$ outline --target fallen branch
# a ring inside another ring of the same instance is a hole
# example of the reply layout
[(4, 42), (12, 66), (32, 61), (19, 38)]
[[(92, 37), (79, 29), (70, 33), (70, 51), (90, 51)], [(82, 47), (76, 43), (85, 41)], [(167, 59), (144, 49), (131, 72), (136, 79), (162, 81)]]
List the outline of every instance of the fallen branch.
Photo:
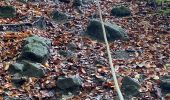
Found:
[(106, 35), (106, 33), (103, 21), (102, 14), (99, 1), (97, 0), (97, 4), (99, 12), (100, 19), (102, 26), (103, 33), (104, 37), (104, 40), (106, 44), (107, 53), (108, 53), (109, 62), (111, 69), (112, 74), (114, 81), (117, 92), (120, 100), (124, 100), (123, 96), (120, 90), (116, 76), (115, 69), (114, 70), (112, 59), (109, 45)]

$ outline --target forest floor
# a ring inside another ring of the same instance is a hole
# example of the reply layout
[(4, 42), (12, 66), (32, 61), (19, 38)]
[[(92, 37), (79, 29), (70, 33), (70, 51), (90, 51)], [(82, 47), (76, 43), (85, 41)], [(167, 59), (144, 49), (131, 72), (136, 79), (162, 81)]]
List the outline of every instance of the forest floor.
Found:
[[(88, 4), (82, 8), (83, 13), (81, 14), (77, 12), (71, 3), (67, 4), (60, 2), (57, 6), (51, 2), (46, 3), (42, 2), (38, 4), (30, 2), (31, 3), (24, 4), (20, 2), (11, 2), (5, 3), (4, 1), (0, 1), (0, 5), (12, 5), (16, 7), (18, 14), (16, 18), (0, 19), (0, 24), (15, 23), (22, 23), (22, 16), (28, 16), (27, 22), (31, 22), (33, 16), (43, 16), (50, 19), (50, 14), (55, 8), (66, 13), (71, 16), (67, 24), (56, 23), (50, 20), (54, 27), (48, 27), (45, 29), (32, 28), (24, 30), (20, 32), (4, 32), (0, 33), (0, 100), (5, 96), (14, 96), (18, 97), (27, 96), (36, 100), (41, 99), (51, 100), (60, 99), (64, 96), (62, 93), (55, 91), (55, 79), (52, 77), (57, 77), (61, 75), (74, 75), (78, 74), (83, 80), (83, 85), (79, 94), (74, 96), (65, 96), (73, 100), (116, 100), (117, 95), (112, 78), (111, 71), (108, 63), (108, 59), (105, 44), (89, 38), (82, 35), (88, 24), (90, 17), (94, 14), (98, 14), (97, 6), (93, 3)], [(118, 0), (101, 0), (101, 7), (104, 20), (116, 23), (127, 30), (130, 40), (128, 41), (117, 40), (111, 43), (110, 44), (111, 51), (126, 50), (136, 50), (141, 52), (136, 52), (131, 58), (120, 59), (114, 58), (113, 63), (118, 74), (122, 76), (129, 76), (139, 81), (141, 85), (140, 92), (142, 95), (139, 97), (133, 97), (134, 100), (160, 100), (162, 94), (159, 85), (159, 79), (161, 76), (170, 74), (170, 35), (169, 25), (170, 20), (169, 16), (158, 14), (154, 7), (147, 6), (145, 2), (139, 2), (137, 1), (129, 2)], [(36, 34), (48, 38), (52, 40), (51, 56), (49, 60), (45, 65), (49, 72), (42, 78), (37, 78), (31, 77), (22, 87), (18, 88), (12, 85), (11, 76), (7, 70), (10, 64), (14, 62), (21, 51), (23, 38), (24, 39), (31, 34)], [(127, 17), (117, 18), (119, 17), (109, 16), (113, 5), (126, 5), (131, 9), (132, 15)], [(74, 48), (68, 56), (63, 56), (59, 54), (59, 50), (67, 50), (73, 46)], [(120, 87), (122, 78), (120, 76), (118, 79)], [(99, 83), (97, 79), (102, 79), (104, 83)], [(143, 80), (140, 76), (145, 77)], [(97, 62), (103, 63), (101, 65)]]

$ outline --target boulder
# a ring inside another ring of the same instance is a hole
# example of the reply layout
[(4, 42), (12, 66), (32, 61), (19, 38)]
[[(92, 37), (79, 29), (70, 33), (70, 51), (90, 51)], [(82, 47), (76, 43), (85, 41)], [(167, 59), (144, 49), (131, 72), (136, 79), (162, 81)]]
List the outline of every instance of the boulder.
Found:
[(136, 81), (130, 77), (129, 76), (125, 76), (122, 81), (122, 85), (121, 88), (123, 92), (124, 92), (126, 96), (134, 96), (138, 94), (139, 92), (140, 84)]
[(33, 35), (29, 37), (24, 40), (24, 45), (31, 43), (39, 43), (47, 47), (51, 47), (52, 42), (50, 41), (51, 40), (43, 37), (41, 37), (37, 35)]
[(23, 47), (21, 55), (19, 59), (29, 60), (32, 61), (40, 63), (45, 63), (48, 59), (50, 55), (50, 52), (48, 48), (41, 43), (40, 43), (34, 42), (36, 43), (31, 43), (27, 44)]
[(21, 76), (36, 77), (41, 77), (45, 75), (45, 71), (44, 70), (41, 66), (43, 66), (39, 63), (35, 63), (24, 60), (23, 60), (21, 61), (20, 61), (10, 65), (9, 70), (8, 68), (9, 73), (13, 74), (17, 74), (17, 73), (21, 75)]
[(169, 91), (170, 93), (170, 75), (166, 75), (168, 76), (164, 76), (160, 78), (160, 82), (161, 80), (160, 85), (160, 86), (163, 91)]
[[(104, 23), (104, 25), (106, 32), (107, 38), (109, 42), (116, 40), (121, 40), (119, 39), (123, 40), (127, 40), (128, 38), (128, 36), (124, 29), (115, 24), (115, 23), (112, 24), (108, 22), (106, 23)], [(85, 33), (88, 34), (86, 35), (92, 38), (92, 39), (96, 39), (100, 41), (104, 41), (103, 33), (101, 23), (99, 20), (93, 19), (93, 21), (92, 19), (87, 27), (87, 29)]]
[(11, 6), (0, 6), (0, 18), (12, 18), (16, 16), (16, 11), (15, 7)]
[(56, 22), (61, 23), (65, 23), (68, 19), (68, 15), (62, 12), (54, 10), (51, 14), (51, 18)]
[(69, 77), (60, 77), (58, 78), (56, 84), (58, 85), (56, 86), (63, 90), (68, 89), (73, 89), (77, 87), (80, 87), (82, 85), (82, 81), (80, 77), (78, 76), (73, 76)]
[(122, 6), (118, 6), (120, 7), (113, 7), (111, 11), (111, 15), (113, 16), (120, 17), (130, 16), (131, 14), (131, 12), (129, 8)]

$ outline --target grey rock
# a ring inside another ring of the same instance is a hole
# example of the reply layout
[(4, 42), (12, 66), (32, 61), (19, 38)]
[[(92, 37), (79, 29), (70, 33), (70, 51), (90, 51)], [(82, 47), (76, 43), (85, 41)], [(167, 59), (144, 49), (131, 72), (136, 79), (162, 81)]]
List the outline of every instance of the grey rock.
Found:
[(72, 1), (70, 0), (59, 0), (60, 2), (69, 3)]
[(122, 81), (122, 85), (121, 88), (123, 92), (124, 92), (126, 96), (133, 96), (139, 94), (139, 92), (140, 84), (136, 81), (130, 77), (129, 76), (125, 76)]
[[(106, 30), (106, 33), (108, 41), (111, 42), (115, 40), (119, 40), (119, 39), (123, 40), (127, 40), (128, 38), (128, 36), (124, 29), (115, 24), (115, 23), (112, 24), (108, 22), (103, 24), (105, 25), (104, 26)], [(86, 34), (86, 35), (92, 38), (93, 39), (97, 39), (99, 41), (104, 41), (103, 33), (101, 23), (99, 20), (93, 19), (93, 21), (92, 19), (87, 27)]]
[(73, 52), (72, 52), (69, 50), (61, 50), (60, 49), (59, 54), (65, 57), (72, 57), (73, 56)]
[(9, 73), (13, 74), (17, 74), (17, 73), (21, 75), (21, 76), (36, 77), (41, 77), (45, 75), (45, 71), (44, 70), (41, 66), (43, 66), (39, 63), (35, 63), (24, 60), (23, 60), (21, 61), (20, 61), (10, 65), (9, 70), (8, 68)]
[(129, 52), (125, 50), (126, 51), (121, 50), (119, 51), (114, 51), (114, 53), (112, 57), (115, 59), (128, 59), (136, 57), (135, 56), (135, 52), (137, 51), (131, 52)]
[(82, 6), (82, 0), (74, 0), (73, 2), (73, 6)]
[(170, 93), (170, 75), (166, 75), (168, 76), (164, 76), (160, 78), (161, 83), (160, 84), (161, 89), (165, 91), (169, 91)]
[(46, 29), (47, 25), (47, 22), (45, 18), (43, 17), (35, 17), (35, 19), (38, 19), (32, 23), (34, 25), (32, 26), (40, 29)]
[(24, 45), (31, 43), (39, 43), (45, 45), (43, 46), (51, 47), (52, 42), (51, 41), (50, 39), (38, 36), (39, 35), (33, 35), (29, 37), (24, 40)]
[(30, 0), (16, 0), (22, 3), (26, 3)]
[(16, 16), (16, 11), (15, 7), (11, 6), (0, 6), (0, 18), (12, 18)]
[(80, 77), (78, 76), (72, 76), (70, 77), (60, 77), (58, 78), (56, 83), (59, 88), (64, 90), (67, 89), (78, 87), (80, 87), (82, 85), (82, 81)]
[(45, 63), (48, 59), (50, 55), (50, 52), (48, 48), (42, 44), (38, 43), (34, 42), (36, 43), (31, 43), (27, 44), (23, 47), (21, 55), (19, 59), (31, 60), (32, 61), (40, 63)]
[(65, 23), (68, 19), (68, 15), (62, 12), (54, 10), (51, 14), (51, 17), (55, 22), (60, 23)]
[(27, 77), (24, 77), (17, 73), (15, 74), (14, 75), (11, 80), (13, 84), (17, 87), (19, 87), (25, 83), (27, 79)]
[(111, 15), (114, 16), (121, 17), (130, 16), (131, 14), (131, 12), (129, 8), (122, 6), (118, 6), (120, 7), (113, 7), (111, 11)]
[(25, 96), (23, 97), (14, 97), (10, 96), (6, 96), (2, 99), (5, 100), (32, 100), (30, 98)]

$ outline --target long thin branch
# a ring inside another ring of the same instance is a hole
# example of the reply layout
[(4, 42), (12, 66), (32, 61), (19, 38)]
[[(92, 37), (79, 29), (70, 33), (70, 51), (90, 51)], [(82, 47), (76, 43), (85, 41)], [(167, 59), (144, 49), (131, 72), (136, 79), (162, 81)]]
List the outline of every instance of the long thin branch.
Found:
[(102, 14), (99, 1), (97, 0), (97, 4), (99, 12), (100, 19), (102, 26), (102, 27), (104, 38), (106, 45), (107, 52), (108, 54), (109, 62), (111, 69), (112, 74), (114, 81), (117, 92), (120, 100), (124, 100), (123, 96), (120, 90), (116, 76), (115, 69), (114, 69), (111, 55), (109, 44), (107, 39), (106, 32), (103, 21)]

